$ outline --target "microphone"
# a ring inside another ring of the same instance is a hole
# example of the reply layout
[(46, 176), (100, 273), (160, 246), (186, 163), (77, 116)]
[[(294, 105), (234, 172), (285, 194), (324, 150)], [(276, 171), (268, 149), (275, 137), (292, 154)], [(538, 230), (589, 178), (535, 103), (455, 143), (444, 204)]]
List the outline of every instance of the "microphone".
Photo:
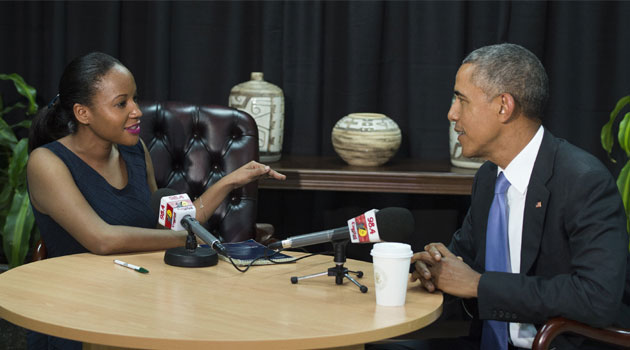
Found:
[(294, 248), (334, 241), (346, 239), (350, 239), (353, 243), (371, 243), (384, 241), (397, 242), (405, 242), (409, 241), (414, 230), (415, 225), (413, 217), (410, 211), (404, 208), (396, 207), (389, 207), (381, 210), (373, 209), (352, 219), (348, 220), (348, 225), (343, 227), (327, 230), (291, 237), (282, 241), (271, 243), (268, 248), (276, 250), (282, 248)]
[[(160, 224), (173, 230), (179, 230), (186, 229), (188, 233), (185, 246), (167, 249), (164, 256), (165, 263), (175, 266), (184, 267), (202, 267), (213, 266), (218, 263), (218, 259), (217, 250), (224, 254), (225, 248), (221, 243), (194, 219), (195, 209), (187, 194), (178, 194), (173, 189), (163, 188), (155, 191), (151, 197), (151, 207), (154, 212), (158, 213), (158, 220)], [(195, 238), (195, 234), (202, 238), (206, 243), (211, 244), (212, 248), (202, 247), (197, 247), (197, 242)]]
[(177, 231), (182, 230), (186, 230), (193, 233), (199, 237), (218, 253), (226, 254), (226, 249), (217, 238), (210, 233), (195, 219), (196, 209), (187, 194), (178, 194), (172, 189), (164, 188), (166, 189), (158, 189), (152, 196), (152, 208), (156, 209), (157, 202), (158, 219), (159, 223), (163, 226)]

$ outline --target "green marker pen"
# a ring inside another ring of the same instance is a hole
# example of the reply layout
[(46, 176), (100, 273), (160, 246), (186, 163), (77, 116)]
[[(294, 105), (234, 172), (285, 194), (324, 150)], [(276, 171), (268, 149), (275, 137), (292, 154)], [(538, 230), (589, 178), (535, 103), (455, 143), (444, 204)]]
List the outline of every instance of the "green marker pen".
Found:
[(120, 265), (134, 270), (141, 273), (148, 273), (150, 272), (146, 269), (142, 267), (127, 263), (120, 260), (114, 260), (114, 263)]

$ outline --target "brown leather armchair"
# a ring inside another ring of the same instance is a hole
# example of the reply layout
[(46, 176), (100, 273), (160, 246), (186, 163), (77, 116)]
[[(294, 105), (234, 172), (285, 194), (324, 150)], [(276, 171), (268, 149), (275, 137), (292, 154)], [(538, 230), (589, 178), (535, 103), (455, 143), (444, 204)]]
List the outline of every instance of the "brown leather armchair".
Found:
[[(199, 106), (180, 102), (139, 102), (140, 107), (143, 113), (140, 136), (147, 146), (152, 159), (158, 188), (168, 187), (180, 193), (187, 193), (193, 200), (218, 180), (251, 160), (258, 160), (258, 130), (254, 119), (247, 113), (230, 107), (210, 105)], [(253, 238), (264, 245), (273, 241), (273, 226), (266, 224), (256, 224), (257, 204), (257, 182), (253, 182), (231, 192), (204, 225), (212, 234), (226, 242), (242, 241)], [(37, 261), (46, 258), (46, 248), (41, 240), (37, 243), (31, 261)]]
[[(180, 193), (186, 193), (194, 200), (210, 186), (226, 175), (252, 160), (258, 160), (258, 130), (254, 119), (247, 113), (230, 107), (211, 105), (200, 106), (178, 102), (140, 102), (140, 107), (143, 113), (140, 135), (149, 150), (153, 163), (158, 188), (168, 187)], [(257, 237), (256, 221), (257, 201), (257, 182), (253, 182), (243, 187), (232, 191), (220, 205), (205, 225), (211, 233), (227, 242), (232, 242), (255, 238), (263, 242), (269, 238), (272, 232), (260, 232)]]
[(619, 346), (623, 348), (630, 348), (630, 330), (612, 327), (602, 329), (592, 327), (582, 323), (561, 317), (557, 317), (550, 320), (540, 329), (535, 338), (532, 346), (532, 350), (547, 350), (553, 339), (560, 334), (568, 332), (580, 335), (594, 340), (600, 342)]

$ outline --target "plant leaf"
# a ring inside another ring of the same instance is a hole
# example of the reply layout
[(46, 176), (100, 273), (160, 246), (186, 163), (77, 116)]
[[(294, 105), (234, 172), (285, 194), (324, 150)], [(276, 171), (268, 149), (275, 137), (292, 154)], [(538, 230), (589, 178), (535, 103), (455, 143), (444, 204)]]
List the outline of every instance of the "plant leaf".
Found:
[(600, 138), (601, 136), (601, 141), (602, 147), (606, 150), (609, 157), (614, 163), (615, 161), (610, 155), (612, 151), (613, 144), (612, 129), (613, 124), (618, 114), (624, 106), (630, 103), (630, 95), (620, 98), (613, 110), (610, 114), (610, 119), (602, 128)]
[(618, 139), (620, 147), (625, 151), (627, 156), (630, 157), (630, 111), (624, 117), (620, 123), (618, 135)]
[(14, 145), (17, 143), (17, 139), (14, 133), (12, 128), (5, 122), (3, 118), (0, 117), (0, 146), (7, 147), (11, 149), (13, 149)]
[(29, 105), (27, 109), (27, 115), (32, 115), (36, 113), (38, 109), (38, 106), (35, 100), (36, 98), (36, 89), (26, 83), (22, 77), (16, 73), (10, 74), (0, 74), (0, 80), (12, 80), (18, 93), (27, 98), (29, 102)]
[(6, 107), (5, 109), (1, 110), (0, 115), (4, 115), (8, 113), (17, 108), (21, 108), (23, 109), (27, 107), (23, 104), (24, 103), (18, 102), (14, 104), (14, 105)]
[(13, 156), (9, 164), (8, 174), (9, 178), (9, 184), (16, 189), (20, 189), (25, 188), (26, 176), (25, 172), (28, 159), (28, 138), (22, 138), (16, 145), (13, 150)]
[[(630, 161), (628, 161), (622, 169), (617, 179), (617, 186), (620, 192), (624, 206), (627, 218), (630, 218), (630, 206), (629, 207), (630, 201)], [(630, 219), (627, 222), (627, 229), (630, 234)], [(630, 250), (630, 243), (629, 248)]]
[(29, 244), (30, 234), (34, 225), (34, 216), (30, 205), (30, 201), (26, 190), (22, 191), (16, 191), (3, 230), (3, 246), (10, 268), (18, 266), (22, 264), (29, 249)]
[(19, 127), (23, 127), (24, 128), (29, 129), (32, 123), (32, 121), (30, 120), (23, 120), (11, 126), (14, 129)]
[(0, 217), (7, 212), (8, 212), (9, 204), (11, 200), (11, 197), (13, 193), (13, 188), (8, 184), (4, 184), (6, 185), (2, 186), (2, 191), (0, 191)]

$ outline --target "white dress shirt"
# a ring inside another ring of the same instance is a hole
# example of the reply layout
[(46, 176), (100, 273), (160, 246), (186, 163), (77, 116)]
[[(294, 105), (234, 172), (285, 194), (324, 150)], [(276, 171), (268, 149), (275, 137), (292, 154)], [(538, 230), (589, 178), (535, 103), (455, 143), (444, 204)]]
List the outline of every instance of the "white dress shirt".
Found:
[[(508, 165), (505, 169), (498, 167), (498, 173), (503, 172), (505, 176), (511, 185), (508, 189), (507, 194), (508, 216), (508, 237), (510, 264), (512, 273), (520, 273), (521, 248), (523, 231), (524, 209), (527, 190), (530, 179), (536, 158), (538, 154), (544, 133), (544, 129), (541, 125), (534, 136), (527, 145)], [(533, 324), (509, 323), (509, 332), (511, 341), (514, 346), (524, 348), (531, 348), (535, 336), (537, 332)]]

